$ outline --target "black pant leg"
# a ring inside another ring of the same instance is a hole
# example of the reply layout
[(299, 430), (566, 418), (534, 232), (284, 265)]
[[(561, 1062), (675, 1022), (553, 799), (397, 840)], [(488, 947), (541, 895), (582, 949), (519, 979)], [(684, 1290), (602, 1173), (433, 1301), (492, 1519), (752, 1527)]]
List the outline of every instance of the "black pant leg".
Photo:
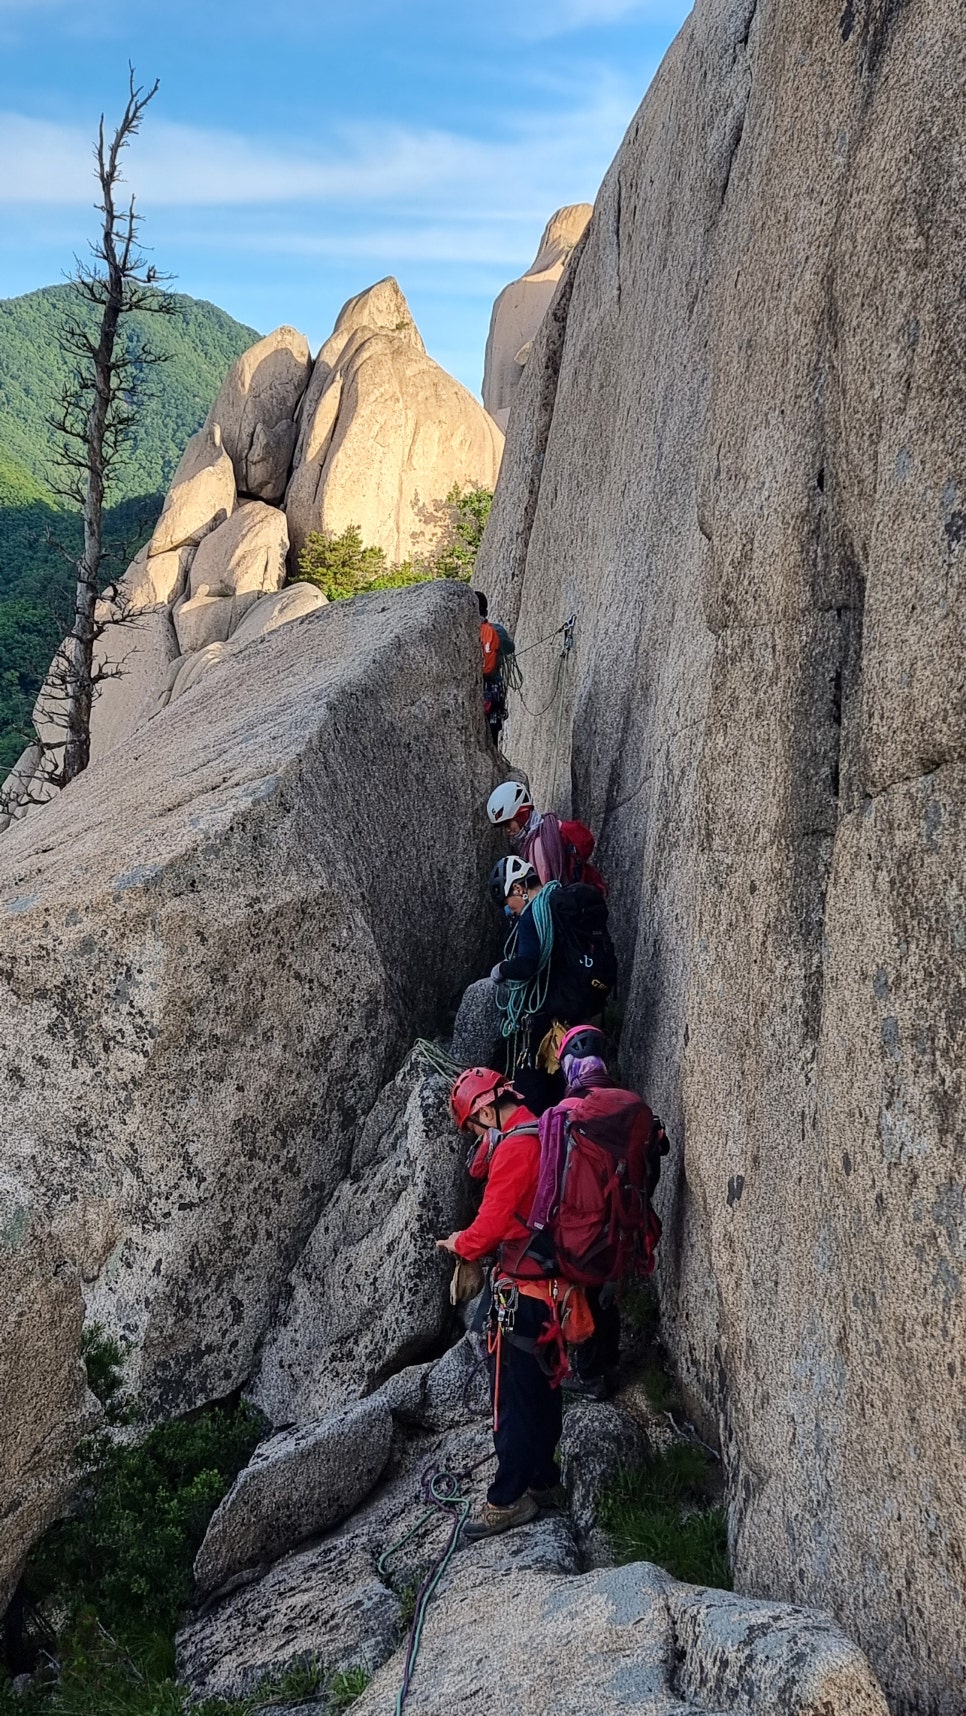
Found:
[[(559, 1390), (551, 1388), (549, 1378), (534, 1354), (504, 1337), (501, 1344), (498, 1403), (498, 1424), (493, 1437), (498, 1460), (497, 1473), (488, 1491), (488, 1501), (502, 1508), (513, 1504), (530, 1488), (549, 1488), (558, 1480), (554, 1455), (561, 1431), (562, 1411)], [(514, 1333), (528, 1341), (535, 1341), (546, 1325), (550, 1313), (539, 1301), (521, 1296), (518, 1302)], [(496, 1354), (490, 1354), (491, 1390), (495, 1388)]]
[(604, 1291), (604, 1304), (599, 1304), (594, 1314), (598, 1359), (601, 1370), (606, 1373), (620, 1368), (620, 1348), (621, 1324), (619, 1304), (612, 1291)]
[(512, 1081), (527, 1105), (537, 1116), (541, 1115), (550, 1107), (562, 1100), (567, 1085), (561, 1069), (552, 1074), (536, 1065), (537, 1053), (541, 1042), (554, 1023), (553, 1013), (545, 1011), (531, 1016), (517, 1045), (517, 1062)]
[[(560, 1475), (555, 1456), (562, 1432), (562, 1399), (560, 1387), (551, 1387), (546, 1374), (540, 1371), (540, 1390), (535, 1392), (535, 1432), (533, 1442), (533, 1458), (528, 1487), (537, 1490), (550, 1489), (559, 1482)], [(543, 1320), (545, 1325), (549, 1313), (545, 1313)]]
[(577, 1377), (586, 1381), (599, 1378), (620, 1367), (620, 1313), (616, 1300), (609, 1289), (588, 1288), (587, 1297), (595, 1330), (588, 1340), (570, 1350), (571, 1365)]

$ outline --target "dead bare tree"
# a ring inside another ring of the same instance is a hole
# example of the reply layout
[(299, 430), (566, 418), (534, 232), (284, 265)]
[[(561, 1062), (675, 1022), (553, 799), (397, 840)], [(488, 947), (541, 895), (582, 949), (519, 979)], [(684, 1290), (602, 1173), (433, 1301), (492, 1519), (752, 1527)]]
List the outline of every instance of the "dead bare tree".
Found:
[(169, 316), (176, 308), (155, 267), (147, 262), (138, 238), (142, 217), (135, 211), (135, 197), (120, 199), (122, 153), (140, 129), (143, 114), (159, 88), (157, 79), (149, 90), (136, 84), (132, 66), (126, 108), (109, 143), (102, 113), (94, 153), (100, 196), (101, 229), (88, 263), (78, 261), (71, 282), (80, 296), (76, 311), (66, 321), (61, 342), (74, 367), (51, 423), (62, 442), (60, 494), (83, 513), (83, 551), (79, 556), (72, 625), (52, 668), (51, 679), (60, 708), (56, 723), (64, 730), (62, 763), (48, 772), (52, 786), (65, 785), (85, 768), (89, 762), (91, 709), (96, 685), (119, 670), (106, 662), (95, 668), (95, 644), (105, 625), (96, 615), (105, 559), (104, 518), (105, 498), (144, 400), (147, 371), (164, 360), (141, 339), (125, 335), (122, 320), (134, 312)]

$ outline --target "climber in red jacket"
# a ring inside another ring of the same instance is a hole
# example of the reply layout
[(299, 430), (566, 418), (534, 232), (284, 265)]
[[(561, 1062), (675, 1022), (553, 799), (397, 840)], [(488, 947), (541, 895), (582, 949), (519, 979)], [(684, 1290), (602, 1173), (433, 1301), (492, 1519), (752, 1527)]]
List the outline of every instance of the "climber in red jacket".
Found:
[[(454, 1256), (476, 1261), (497, 1254), (490, 1287), (492, 1300), (488, 1345), (497, 1470), (480, 1518), (464, 1527), (464, 1537), (472, 1541), (491, 1536), (534, 1519), (540, 1507), (560, 1505), (556, 1450), (562, 1422), (558, 1372), (550, 1361), (563, 1346), (552, 1257), (532, 1255), (533, 1235), (525, 1222), (537, 1189), (540, 1156), (536, 1119), (501, 1073), (485, 1068), (469, 1068), (456, 1080), (451, 1095), (451, 1109), (458, 1128), (480, 1141), (469, 1168), (472, 1176), (486, 1181), (479, 1213), (469, 1226), (436, 1243)], [(593, 1327), (582, 1294), (570, 1295), (566, 1339), (585, 1339)]]

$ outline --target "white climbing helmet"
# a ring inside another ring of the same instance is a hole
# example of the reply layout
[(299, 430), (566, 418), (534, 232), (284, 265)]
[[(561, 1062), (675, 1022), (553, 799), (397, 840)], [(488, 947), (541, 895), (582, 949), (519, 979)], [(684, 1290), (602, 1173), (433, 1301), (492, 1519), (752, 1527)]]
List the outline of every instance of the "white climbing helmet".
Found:
[(495, 826), (500, 826), (512, 820), (523, 806), (531, 803), (528, 787), (519, 781), (511, 780), (502, 784), (491, 793), (486, 806), (489, 821)]
[(538, 877), (530, 862), (514, 853), (499, 860), (491, 872), (488, 885), (491, 896), (495, 903), (502, 906), (517, 883), (538, 886)]

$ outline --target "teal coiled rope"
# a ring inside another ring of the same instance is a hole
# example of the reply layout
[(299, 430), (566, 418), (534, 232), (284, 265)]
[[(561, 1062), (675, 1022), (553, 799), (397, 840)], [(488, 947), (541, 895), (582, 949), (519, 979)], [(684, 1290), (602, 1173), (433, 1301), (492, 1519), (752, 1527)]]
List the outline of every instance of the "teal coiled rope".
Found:
[[(517, 1038), (524, 1028), (527, 1018), (540, 1012), (545, 1004), (549, 987), (550, 965), (554, 942), (554, 935), (551, 903), (554, 892), (559, 889), (560, 883), (554, 880), (544, 885), (534, 899), (530, 907), (539, 940), (540, 952), (537, 970), (532, 978), (524, 980), (506, 980), (504, 997), (500, 997), (500, 1007), (505, 1016), (501, 1028), (504, 1039)], [(512, 957), (512, 949), (517, 941), (515, 928), (507, 944), (507, 957)]]

